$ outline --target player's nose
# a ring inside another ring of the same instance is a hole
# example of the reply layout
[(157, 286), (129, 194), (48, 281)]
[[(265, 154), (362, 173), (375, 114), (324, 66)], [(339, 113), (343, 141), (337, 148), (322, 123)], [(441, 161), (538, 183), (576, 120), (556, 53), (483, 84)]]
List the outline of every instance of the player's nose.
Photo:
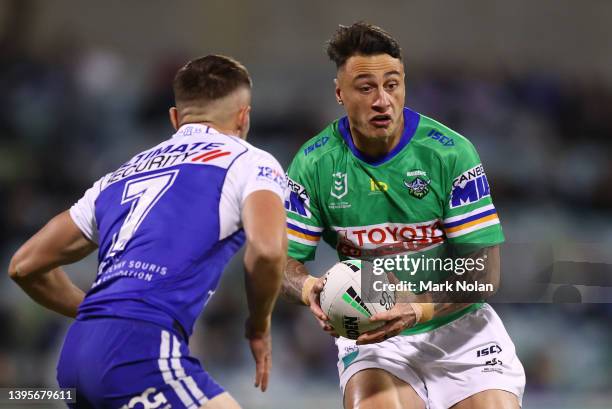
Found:
[(377, 91), (376, 96), (372, 104), (372, 108), (378, 112), (385, 112), (389, 108), (391, 104), (391, 100), (390, 96), (385, 89), (381, 87)]

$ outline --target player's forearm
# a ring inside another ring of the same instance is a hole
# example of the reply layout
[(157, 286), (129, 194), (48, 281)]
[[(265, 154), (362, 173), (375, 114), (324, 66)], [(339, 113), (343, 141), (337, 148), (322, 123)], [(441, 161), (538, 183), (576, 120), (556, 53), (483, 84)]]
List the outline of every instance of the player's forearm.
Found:
[(281, 287), (281, 294), (284, 299), (290, 302), (304, 304), (303, 297), (303, 289), (305, 283), (311, 276), (304, 264), (290, 257), (289, 257), (286, 265)]
[(20, 274), (18, 267), (10, 272), (11, 278), (37, 303), (49, 309), (58, 313), (72, 318), (76, 317), (78, 308), (85, 296), (85, 293), (73, 284), (62, 268), (58, 267), (44, 274), (28, 275)]
[(251, 248), (247, 247), (244, 260), (246, 273), (245, 278), (246, 290), (249, 313), (249, 320), (250, 330), (257, 331), (267, 331), (270, 319), (280, 288), (283, 270), (285, 263), (284, 248), (279, 252), (264, 254), (259, 253)]
[[(442, 292), (433, 292), (430, 294), (432, 303), (421, 305), (425, 316), (430, 315), (432, 318), (445, 316), (461, 310), (474, 303), (483, 301), (493, 296), (499, 287), (500, 279), (500, 270), (499, 247), (494, 246), (482, 249), (466, 257), (476, 260), (481, 260), (484, 268), (482, 269), (475, 268), (466, 270), (465, 274), (451, 274), (445, 283), (454, 291)], [(456, 283), (459, 281), (477, 284), (475, 288), (483, 288), (483, 291), (470, 291), (458, 292)]]
[[(470, 303), (479, 302), (487, 299), (494, 295), (499, 286), (500, 280), (500, 269), (499, 246), (493, 246), (484, 248), (464, 258), (465, 260), (470, 259), (474, 260), (474, 265), (470, 268), (466, 268), (462, 274), (456, 273), (450, 275), (447, 279), (448, 286), (452, 291), (434, 293), (434, 301), (443, 302)], [(470, 291), (459, 291), (458, 281), (468, 284), (473, 284), (474, 289)]]
[(71, 317), (76, 317), (78, 307), (86, 294), (73, 284), (61, 267), (79, 260), (95, 250), (97, 245), (86, 238), (73, 221), (68, 211), (64, 211), (49, 221), (46, 225), (19, 248), (12, 258), (9, 265), (9, 275), (33, 300), (46, 307), (61, 314)]

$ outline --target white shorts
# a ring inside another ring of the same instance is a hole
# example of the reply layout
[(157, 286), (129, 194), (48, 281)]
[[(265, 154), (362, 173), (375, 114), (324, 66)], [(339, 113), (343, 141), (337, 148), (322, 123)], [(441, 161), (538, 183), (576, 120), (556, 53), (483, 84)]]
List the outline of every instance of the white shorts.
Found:
[(376, 344), (356, 346), (354, 341), (344, 338), (338, 338), (336, 342), (339, 350), (338, 368), (340, 377), (340, 383), (343, 393), (350, 378), (359, 371), (370, 368), (378, 368), (386, 371), (412, 386), (425, 403), (428, 409), (446, 409), (476, 393), (491, 389), (505, 390), (516, 395), (521, 405), (525, 384), (525, 375), (523, 367), (516, 354), (514, 345), (500, 319), (491, 306), (486, 303), (483, 307), (439, 328), (425, 333), (407, 336), (397, 336)]

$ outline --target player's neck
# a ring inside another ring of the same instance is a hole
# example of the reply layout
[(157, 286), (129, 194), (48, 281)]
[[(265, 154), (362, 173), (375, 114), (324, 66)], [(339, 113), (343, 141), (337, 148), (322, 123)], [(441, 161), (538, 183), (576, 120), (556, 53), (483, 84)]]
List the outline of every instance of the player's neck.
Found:
[(366, 156), (372, 158), (378, 158), (386, 155), (394, 149), (399, 144), (404, 128), (404, 121), (402, 116), (401, 122), (394, 133), (385, 137), (371, 137), (361, 134), (351, 126), (351, 134), (355, 147)]
[(198, 125), (207, 126), (212, 128), (218, 132), (225, 135), (229, 135), (239, 137), (237, 134), (235, 129), (231, 129), (232, 127), (225, 124), (222, 124), (215, 121), (205, 120), (190, 120), (180, 122), (179, 128), (185, 125)]

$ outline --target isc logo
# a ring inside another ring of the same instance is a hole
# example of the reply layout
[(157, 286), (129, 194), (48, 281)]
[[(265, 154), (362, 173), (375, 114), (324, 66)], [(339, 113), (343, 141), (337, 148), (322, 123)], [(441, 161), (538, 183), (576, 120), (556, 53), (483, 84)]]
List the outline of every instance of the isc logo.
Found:
[(305, 148), (303, 152), (305, 156), (316, 149), (317, 149), (323, 146), (329, 141), (329, 137), (326, 136), (322, 138), (317, 140), (312, 144)]
[(491, 354), (500, 353), (502, 350), (500, 346), (496, 344), (495, 344), (488, 347), (478, 350), (477, 351), (477, 357), (479, 357), (486, 356)]
[[(163, 404), (168, 402), (162, 391), (153, 396), (151, 401), (150, 395), (156, 392), (156, 388), (150, 387), (145, 390), (142, 394), (131, 398), (129, 402), (121, 407), (120, 409), (155, 409), (159, 408)], [(163, 408), (171, 409), (171, 405), (168, 405)]]
[(449, 137), (446, 136), (440, 132), (435, 129), (433, 129), (426, 135), (433, 139), (438, 141), (441, 144), (445, 146), (453, 146), (455, 145), (454, 140)]

